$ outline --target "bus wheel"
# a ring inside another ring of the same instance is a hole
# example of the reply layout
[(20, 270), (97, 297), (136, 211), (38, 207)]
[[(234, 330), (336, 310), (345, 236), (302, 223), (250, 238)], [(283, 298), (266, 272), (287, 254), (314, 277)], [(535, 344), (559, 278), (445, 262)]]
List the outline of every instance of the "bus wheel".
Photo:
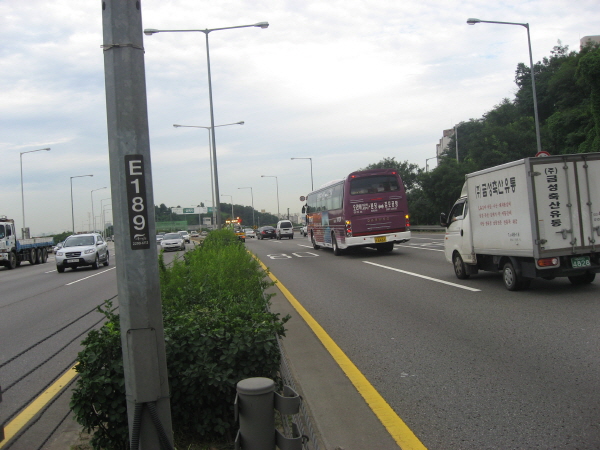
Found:
[(332, 241), (333, 253), (335, 256), (339, 256), (342, 254), (342, 250), (339, 247), (337, 241), (335, 237), (335, 234), (332, 233)]
[(314, 238), (314, 236), (315, 235), (311, 234), (311, 240), (313, 248), (316, 250), (320, 249), (320, 248), (319, 244), (318, 246)]

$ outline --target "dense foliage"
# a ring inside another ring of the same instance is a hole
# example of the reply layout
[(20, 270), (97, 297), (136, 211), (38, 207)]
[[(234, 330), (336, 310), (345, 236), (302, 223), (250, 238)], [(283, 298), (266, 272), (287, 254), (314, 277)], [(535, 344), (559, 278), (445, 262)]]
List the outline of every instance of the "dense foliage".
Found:
[[(515, 79), (518, 89), (513, 100), (505, 99), (478, 119), (472, 119), (457, 125), (458, 143), (458, 163), (456, 159), (457, 140), (453, 136), (445, 153), (439, 160), (436, 168), (427, 173), (406, 161), (401, 163), (392, 158), (385, 158), (378, 163), (372, 164), (366, 168), (390, 167), (398, 169), (404, 181), (408, 192), (409, 210), (412, 224), (437, 224), (440, 213), (449, 209), (460, 194), (465, 174), (497, 165), (535, 155), (537, 151), (531, 77), (531, 69), (521, 62), (516, 69)], [(566, 154), (596, 152), (600, 151), (600, 46), (590, 44), (578, 52), (570, 51), (559, 43), (551, 52), (551, 56), (535, 64), (534, 68), (542, 148), (552, 154)]]
[[(284, 324), (288, 319), (267, 311), (268, 299), (263, 292), (271, 284), (258, 264), (246, 251), (235, 235), (228, 230), (212, 231), (202, 247), (186, 253), (184, 258), (167, 267), (161, 256), (159, 262), (172, 417), (175, 436), (200, 440), (229, 438), (234, 427), (232, 411), (236, 382), (249, 377), (262, 376), (277, 380), (280, 355), (275, 335), (284, 336)], [(94, 448), (111, 449), (126, 448), (128, 434), (118, 315), (104, 311), (109, 321), (100, 330), (91, 332), (83, 342), (84, 349), (79, 355), (77, 370), (80, 375), (70, 403), (77, 420), (85, 430), (94, 433), (91, 442)]]

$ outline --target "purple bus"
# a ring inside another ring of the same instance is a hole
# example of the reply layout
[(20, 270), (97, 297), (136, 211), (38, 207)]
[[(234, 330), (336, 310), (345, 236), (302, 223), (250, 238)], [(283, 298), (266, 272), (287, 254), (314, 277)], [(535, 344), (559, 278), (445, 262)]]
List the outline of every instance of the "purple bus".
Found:
[(375, 169), (371, 170), (353, 172), (344, 179), (327, 183), (308, 195), (306, 204), (303, 210), (306, 214), (308, 236), (314, 248), (327, 247), (332, 248), (335, 255), (339, 256), (344, 249), (357, 246), (372, 247), (381, 252), (389, 252), (393, 250), (394, 244), (406, 242), (411, 238), (406, 193), (403, 183), (397, 171), (393, 169)]

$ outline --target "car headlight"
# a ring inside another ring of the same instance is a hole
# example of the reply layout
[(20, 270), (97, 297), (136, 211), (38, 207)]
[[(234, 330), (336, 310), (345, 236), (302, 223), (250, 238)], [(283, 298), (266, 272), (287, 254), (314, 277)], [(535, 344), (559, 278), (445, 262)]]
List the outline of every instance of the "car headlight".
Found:
[(60, 251), (55, 254), (58, 256), (63, 256), (63, 252), (61, 251)]
[(95, 252), (95, 249), (93, 248), (89, 249), (88, 249), (84, 251), (84, 254), (90, 254)]

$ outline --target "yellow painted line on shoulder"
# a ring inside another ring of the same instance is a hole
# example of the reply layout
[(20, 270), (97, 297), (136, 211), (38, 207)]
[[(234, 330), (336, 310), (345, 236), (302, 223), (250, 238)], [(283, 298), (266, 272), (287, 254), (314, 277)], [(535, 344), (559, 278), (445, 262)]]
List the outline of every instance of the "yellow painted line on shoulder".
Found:
[(353, 384), (375, 414), (402, 450), (426, 450), (426, 448), (400, 417), (395, 412), (385, 400), (336, 343), (290, 292), (267, 268), (256, 256), (252, 255), (259, 263), (289, 302), (298, 312), (309, 326)]
[(5, 440), (0, 443), (0, 450), (6, 444), (33, 418), (76, 376), (75, 365), (67, 371), (52, 385), (30, 404), (5, 427)]

